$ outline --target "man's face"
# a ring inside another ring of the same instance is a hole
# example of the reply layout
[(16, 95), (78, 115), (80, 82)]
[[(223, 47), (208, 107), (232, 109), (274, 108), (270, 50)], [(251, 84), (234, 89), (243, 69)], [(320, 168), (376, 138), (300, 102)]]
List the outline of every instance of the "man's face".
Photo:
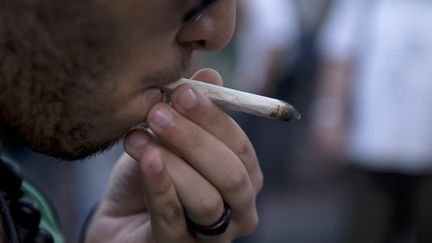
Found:
[[(76, 159), (85, 157), (107, 147), (120, 138), (132, 127), (143, 122), (150, 107), (164, 98), (158, 88), (183, 76), (193, 50), (216, 51), (225, 46), (230, 39), (234, 28), (235, 10), (235, 0), (217, 0), (201, 11), (202, 17), (184, 22), (185, 16), (200, 4), (200, 0), (95, 0), (97, 5), (110, 20), (115, 34), (112, 38), (119, 40), (118, 50), (111, 52), (116, 54), (109, 56), (111, 65), (102, 69), (102, 75), (77, 78), (71, 83), (58, 88), (54, 82), (45, 82), (40, 89), (38, 96), (45, 97), (48, 89), (55, 102), (58, 95), (63, 102), (56, 108), (45, 98), (25, 102), (25, 97), (12, 102), (5, 98), (0, 98), (1, 103), (5, 110), (2, 116), (13, 117), (13, 121), (2, 121), (8, 127), (13, 127), (14, 133), (35, 150), (65, 159)], [(15, 96), (24, 97), (32, 96), (31, 92), (20, 87), (12, 87)]]

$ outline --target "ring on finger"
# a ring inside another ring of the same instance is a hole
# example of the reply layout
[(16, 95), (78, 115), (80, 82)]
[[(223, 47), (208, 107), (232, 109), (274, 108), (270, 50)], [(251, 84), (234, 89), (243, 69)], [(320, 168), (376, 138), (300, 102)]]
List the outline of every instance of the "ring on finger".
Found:
[(222, 234), (225, 232), (229, 225), (231, 217), (231, 207), (225, 201), (224, 204), (224, 211), (222, 215), (218, 220), (218, 221), (211, 225), (207, 226), (200, 225), (195, 223), (187, 216), (186, 217), (186, 221), (189, 229), (194, 232), (202, 236), (207, 237), (214, 237)]

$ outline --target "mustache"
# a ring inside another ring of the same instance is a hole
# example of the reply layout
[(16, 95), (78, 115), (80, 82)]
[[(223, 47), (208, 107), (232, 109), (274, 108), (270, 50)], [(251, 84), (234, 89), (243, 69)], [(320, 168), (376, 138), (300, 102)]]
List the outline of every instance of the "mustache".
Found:
[(181, 77), (183, 77), (186, 73), (190, 72), (191, 67), (191, 63), (193, 51), (192, 48), (186, 48), (186, 49), (178, 54), (176, 60), (177, 60), (175, 64), (170, 68), (169, 77), (168, 81), (174, 81)]

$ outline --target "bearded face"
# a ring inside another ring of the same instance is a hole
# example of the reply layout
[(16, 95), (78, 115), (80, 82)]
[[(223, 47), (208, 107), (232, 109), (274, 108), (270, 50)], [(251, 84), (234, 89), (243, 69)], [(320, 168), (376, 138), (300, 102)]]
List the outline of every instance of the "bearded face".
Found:
[[(132, 127), (145, 121), (147, 112), (152, 106), (164, 99), (159, 87), (182, 77), (188, 65), (193, 50), (216, 51), (223, 47), (232, 36), (235, 16), (235, 0), (220, 0), (213, 4), (212, 9), (206, 16), (189, 21), (191, 13), (195, 14), (197, 6), (203, 6), (199, 0), (121, 0), (54, 0), (4, 0), (0, 9), (0, 124), (2, 129), (12, 133), (14, 137), (36, 151), (67, 160), (80, 159), (107, 148), (118, 140)], [(215, 26), (215, 16), (223, 16)]]

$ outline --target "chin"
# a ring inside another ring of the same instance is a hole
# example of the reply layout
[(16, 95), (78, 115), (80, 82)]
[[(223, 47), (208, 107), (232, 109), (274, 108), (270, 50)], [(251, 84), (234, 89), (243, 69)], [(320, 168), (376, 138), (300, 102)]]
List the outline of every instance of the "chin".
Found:
[(115, 140), (113, 141), (105, 142), (103, 143), (81, 144), (73, 149), (70, 147), (64, 148), (57, 146), (44, 149), (31, 148), (36, 151), (50, 156), (59, 159), (63, 160), (68, 161), (82, 160), (102, 153), (108, 150), (118, 143), (119, 140)]
[(80, 134), (83, 136), (79, 136), (75, 133), (57, 133), (53, 136), (30, 136), (30, 133), (25, 136), (13, 136), (14, 141), (36, 152), (44, 154), (54, 158), (69, 161), (81, 160), (90, 157), (95, 156), (108, 150), (120, 141), (121, 135), (114, 137), (106, 137), (102, 138), (93, 134)]

